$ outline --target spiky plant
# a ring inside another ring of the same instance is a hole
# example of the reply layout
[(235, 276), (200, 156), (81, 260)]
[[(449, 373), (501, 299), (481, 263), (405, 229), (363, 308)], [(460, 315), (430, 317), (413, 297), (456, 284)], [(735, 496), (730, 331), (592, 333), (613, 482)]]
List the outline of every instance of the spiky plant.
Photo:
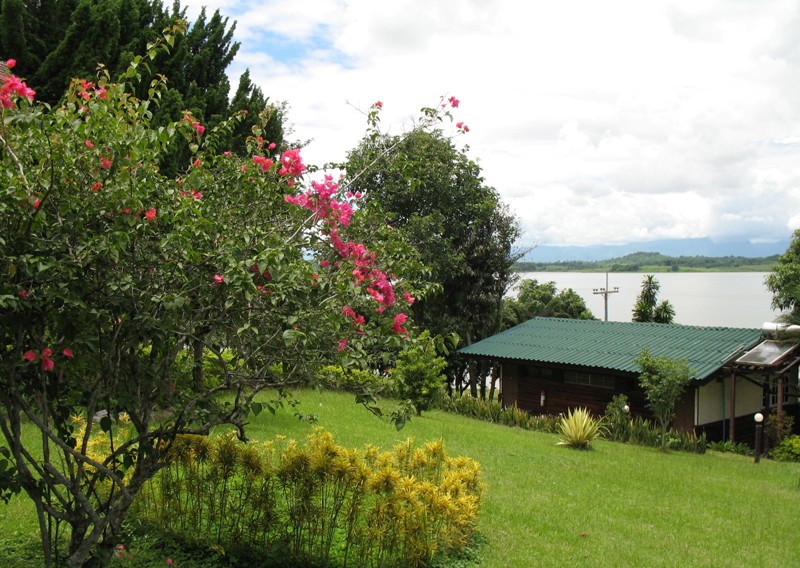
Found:
[(586, 408), (576, 408), (568, 411), (567, 415), (562, 417), (559, 426), (559, 431), (561, 438), (556, 445), (565, 445), (572, 448), (581, 449), (585, 450), (590, 448), (591, 442), (602, 434), (603, 427), (603, 423), (602, 419), (594, 419)]

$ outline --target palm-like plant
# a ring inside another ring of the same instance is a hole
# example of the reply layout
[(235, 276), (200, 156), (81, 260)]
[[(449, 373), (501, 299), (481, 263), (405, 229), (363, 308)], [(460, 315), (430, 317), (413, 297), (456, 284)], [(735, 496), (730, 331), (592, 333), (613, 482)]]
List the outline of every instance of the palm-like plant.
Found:
[(559, 431), (561, 437), (557, 445), (565, 445), (569, 447), (583, 450), (590, 449), (590, 443), (603, 434), (603, 420), (594, 418), (586, 408), (576, 408), (568, 411), (567, 415), (562, 417), (559, 426)]

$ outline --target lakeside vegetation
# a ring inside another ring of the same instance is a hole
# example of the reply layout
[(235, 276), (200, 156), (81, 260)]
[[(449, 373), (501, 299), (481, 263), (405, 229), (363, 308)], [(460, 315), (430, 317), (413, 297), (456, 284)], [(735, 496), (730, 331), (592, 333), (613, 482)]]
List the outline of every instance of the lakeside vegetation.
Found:
[(757, 258), (734, 256), (717, 257), (695, 256), (685, 256), (673, 257), (654, 252), (637, 252), (620, 257), (598, 261), (521, 262), (516, 262), (513, 268), (517, 272), (640, 272), (653, 273), (676, 272), (770, 272), (777, 262), (779, 255)]

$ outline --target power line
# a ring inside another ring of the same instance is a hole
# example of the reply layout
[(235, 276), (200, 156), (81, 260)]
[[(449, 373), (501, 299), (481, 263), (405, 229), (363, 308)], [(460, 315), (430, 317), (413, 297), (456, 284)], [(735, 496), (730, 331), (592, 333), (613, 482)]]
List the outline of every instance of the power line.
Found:
[(608, 294), (619, 293), (619, 288), (615, 286), (612, 290), (608, 288), (608, 272), (606, 272), (606, 287), (602, 288), (597, 288), (593, 289), (593, 294), (598, 295), (604, 295), (604, 300), (605, 316), (604, 321), (608, 321)]

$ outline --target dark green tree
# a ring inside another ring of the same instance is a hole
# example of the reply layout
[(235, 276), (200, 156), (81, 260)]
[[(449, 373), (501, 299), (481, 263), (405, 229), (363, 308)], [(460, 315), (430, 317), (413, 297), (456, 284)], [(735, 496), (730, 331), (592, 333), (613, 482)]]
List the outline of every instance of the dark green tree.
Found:
[(675, 314), (675, 309), (667, 299), (658, 304), (658, 292), (660, 288), (660, 284), (653, 275), (645, 275), (642, 283), (642, 287), (633, 309), (633, 314), (632, 321), (639, 322), (673, 323)]
[[(386, 225), (399, 232), (417, 251), (420, 259), (430, 270), (429, 280), (435, 284), (436, 292), (422, 295), (413, 306), (414, 319), (419, 326), (431, 330), (431, 334), (445, 336), (455, 332), (468, 344), (498, 330), (501, 298), (512, 281), (513, 245), (520, 233), (518, 221), (501, 201), (496, 190), (484, 183), (480, 167), (440, 132), (413, 132), (402, 140), (398, 137), (365, 138), (358, 147), (349, 154), (347, 168), (348, 172), (364, 172), (350, 182), (350, 191), (363, 193), (366, 204), (380, 209)], [(391, 154), (384, 154), (385, 148), (396, 146)]]
[(520, 281), (517, 297), (503, 299), (501, 329), (512, 327), (534, 317), (555, 317), (573, 319), (596, 319), (587, 307), (583, 298), (570, 288), (558, 291), (555, 282), (551, 281), (540, 284), (536, 279)]
[(800, 228), (794, 232), (793, 237), (786, 252), (780, 255), (770, 274), (765, 278), (765, 284), (773, 295), (772, 302), (773, 308), (785, 311), (784, 319), (793, 322), (800, 320)]

